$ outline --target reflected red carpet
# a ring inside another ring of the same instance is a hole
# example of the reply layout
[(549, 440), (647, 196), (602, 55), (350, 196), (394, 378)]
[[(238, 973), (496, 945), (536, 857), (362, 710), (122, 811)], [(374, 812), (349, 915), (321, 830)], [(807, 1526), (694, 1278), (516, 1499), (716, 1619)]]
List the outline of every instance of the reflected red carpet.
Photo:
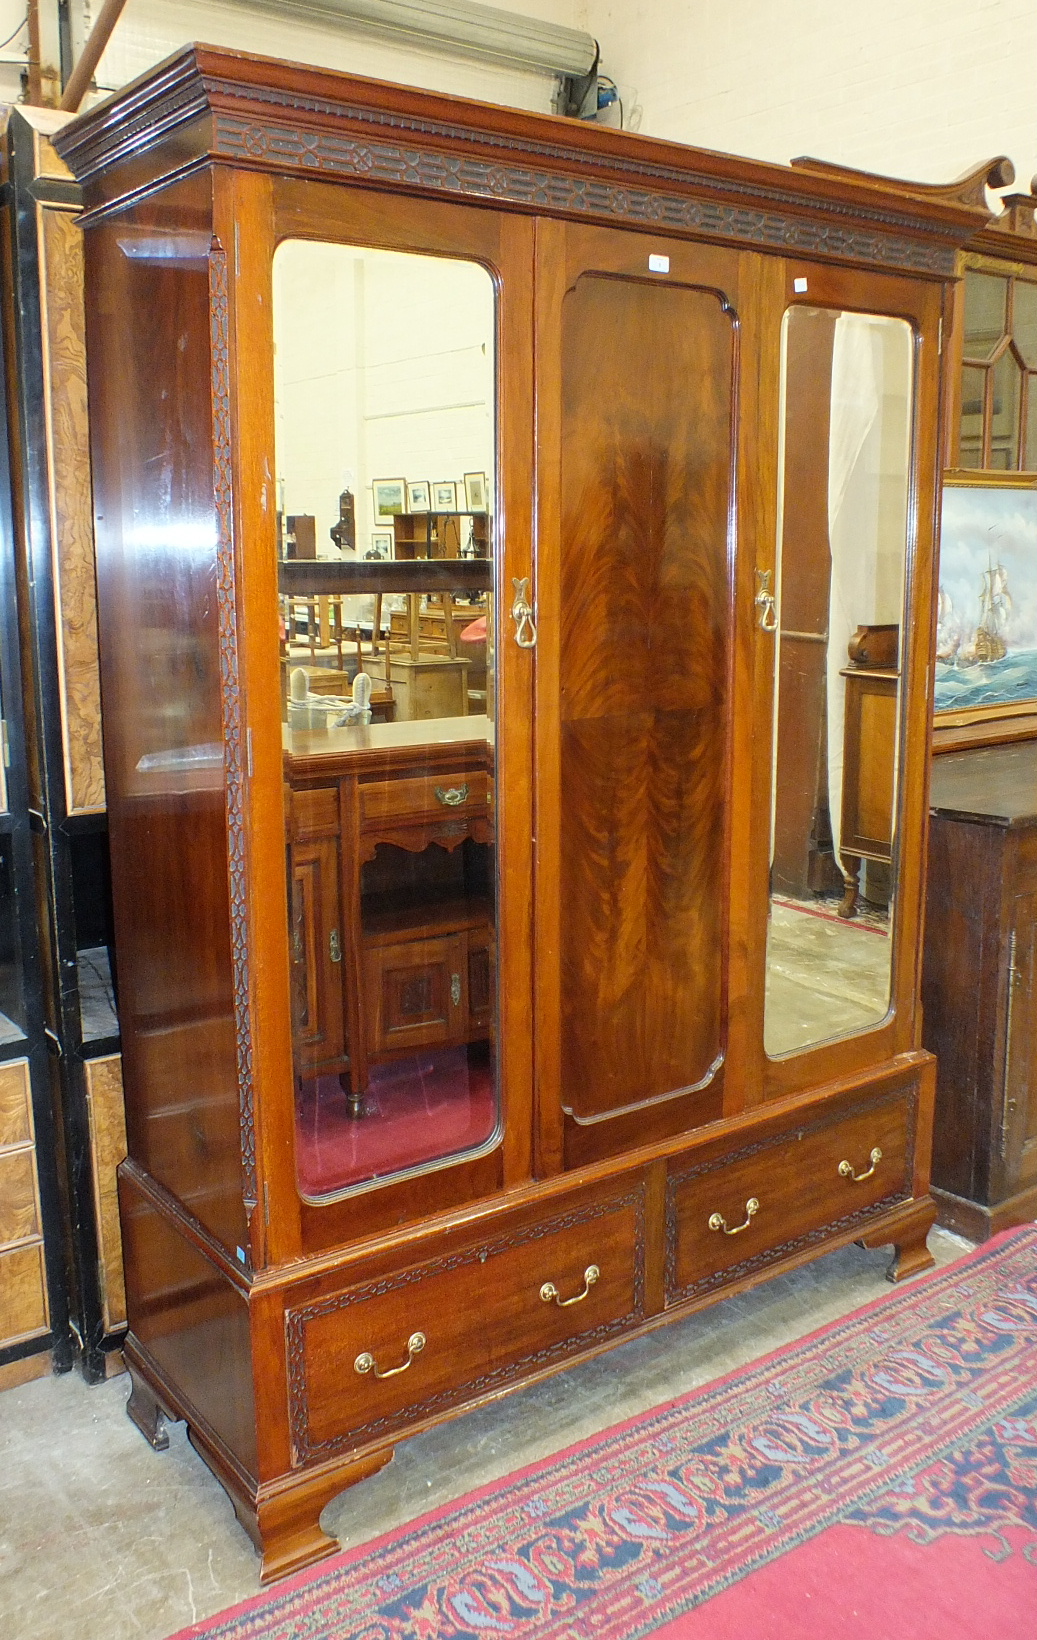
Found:
[(496, 1103), (486, 1043), (423, 1054), (372, 1068), (363, 1117), (353, 1118), (336, 1075), (303, 1081), (296, 1108), (297, 1162), (300, 1187), (306, 1195), (320, 1195), (478, 1146), (492, 1136), (496, 1123)]

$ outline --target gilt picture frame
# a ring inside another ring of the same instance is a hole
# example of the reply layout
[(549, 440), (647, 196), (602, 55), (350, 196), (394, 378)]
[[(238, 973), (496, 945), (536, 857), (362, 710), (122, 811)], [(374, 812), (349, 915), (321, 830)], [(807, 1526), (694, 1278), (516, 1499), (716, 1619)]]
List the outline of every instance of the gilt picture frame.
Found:
[(1031, 475), (984, 475), (963, 471), (946, 474), (943, 494), (934, 689), (934, 727), (939, 745), (975, 743), (975, 725), (991, 726), (983, 741), (998, 739), (997, 725), (1004, 728), (1004, 738), (1015, 738), (1012, 721), (1037, 716), (1037, 485)]

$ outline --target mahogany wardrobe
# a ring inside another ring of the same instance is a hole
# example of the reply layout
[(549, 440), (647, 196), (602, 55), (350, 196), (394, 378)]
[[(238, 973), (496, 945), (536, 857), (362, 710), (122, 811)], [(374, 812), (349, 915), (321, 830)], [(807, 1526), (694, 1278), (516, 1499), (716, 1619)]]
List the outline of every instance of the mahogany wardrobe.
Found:
[(895, 1247), (894, 1278), (926, 1267), (934, 1060), (921, 1050), (918, 993), (930, 719), (942, 320), (960, 247), (987, 218), (982, 173), (955, 187), (913, 186), (810, 162), (778, 166), (195, 45), (64, 128), (55, 143), (82, 187), (105, 741), (129, 1146), (120, 1181), (127, 1275), (132, 1417), (160, 1445), (164, 1416), (183, 1419), (276, 1578), (334, 1550), (318, 1519), (333, 1494), (388, 1462), (397, 1438), (852, 1240)]

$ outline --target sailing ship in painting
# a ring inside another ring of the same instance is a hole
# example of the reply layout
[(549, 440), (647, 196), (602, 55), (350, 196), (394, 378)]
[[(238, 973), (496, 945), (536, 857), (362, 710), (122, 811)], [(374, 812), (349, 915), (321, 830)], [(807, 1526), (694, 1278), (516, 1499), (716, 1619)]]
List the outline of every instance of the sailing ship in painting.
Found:
[(939, 604), (937, 644), (937, 659), (960, 668), (1002, 662), (1009, 654), (1004, 635), (1014, 607), (1009, 589), (1007, 572), (1003, 564), (991, 562), (982, 575), (976, 622), (970, 633), (957, 618), (950, 596), (941, 585), (939, 592)]
[(1028, 711), (1037, 709), (1037, 489), (1028, 484), (1011, 487), (949, 484), (944, 491), (935, 680), (935, 711)]

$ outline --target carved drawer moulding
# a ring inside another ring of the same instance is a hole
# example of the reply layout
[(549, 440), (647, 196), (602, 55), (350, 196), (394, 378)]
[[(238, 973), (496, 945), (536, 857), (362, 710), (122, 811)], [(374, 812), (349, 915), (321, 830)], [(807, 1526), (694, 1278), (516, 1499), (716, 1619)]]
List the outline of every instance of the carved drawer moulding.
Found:
[[(294, 1460), (297, 1465), (326, 1460), (372, 1440), (414, 1418), (431, 1418), (461, 1402), (467, 1402), (514, 1380), (572, 1357), (574, 1346), (588, 1350), (637, 1325), (645, 1316), (645, 1280), (646, 1234), (644, 1188), (638, 1185), (621, 1194), (599, 1199), (546, 1219), (465, 1247), (424, 1264), (408, 1266), (385, 1277), (287, 1310), (285, 1316), (290, 1422)], [(597, 1327), (520, 1356), (473, 1379), (460, 1378), (456, 1386), (410, 1405), (406, 1412), (371, 1420), (336, 1438), (316, 1442), (310, 1437), (307, 1374), (307, 1327), (316, 1320), (465, 1266), (481, 1264), (520, 1246), (542, 1240), (594, 1220), (613, 1217), (625, 1209), (633, 1209), (634, 1229), (632, 1304), (629, 1313), (603, 1322)]]
[[(870, 262), (931, 275), (953, 275), (963, 226), (978, 230), (988, 219), (983, 192), (987, 179), (1004, 180), (1006, 161), (989, 161), (955, 185), (930, 186), (864, 177), (844, 168), (804, 160), (792, 168), (726, 156), (647, 138), (635, 138), (641, 153), (631, 158), (632, 137), (546, 115), (538, 117), (466, 102), (464, 123), (442, 117), (450, 98), (394, 86), (391, 107), (380, 83), (279, 64), (280, 84), (264, 83), (265, 60), (193, 45), (169, 60), (165, 70), (127, 87), (95, 113), (82, 116), (58, 146), (82, 182), (118, 170), (159, 145), (170, 145), (168, 176), (207, 159), (278, 172), (328, 176), (382, 189), (391, 188), (697, 236), (818, 257)], [(910, 207), (920, 202), (928, 208), (924, 228)]]

